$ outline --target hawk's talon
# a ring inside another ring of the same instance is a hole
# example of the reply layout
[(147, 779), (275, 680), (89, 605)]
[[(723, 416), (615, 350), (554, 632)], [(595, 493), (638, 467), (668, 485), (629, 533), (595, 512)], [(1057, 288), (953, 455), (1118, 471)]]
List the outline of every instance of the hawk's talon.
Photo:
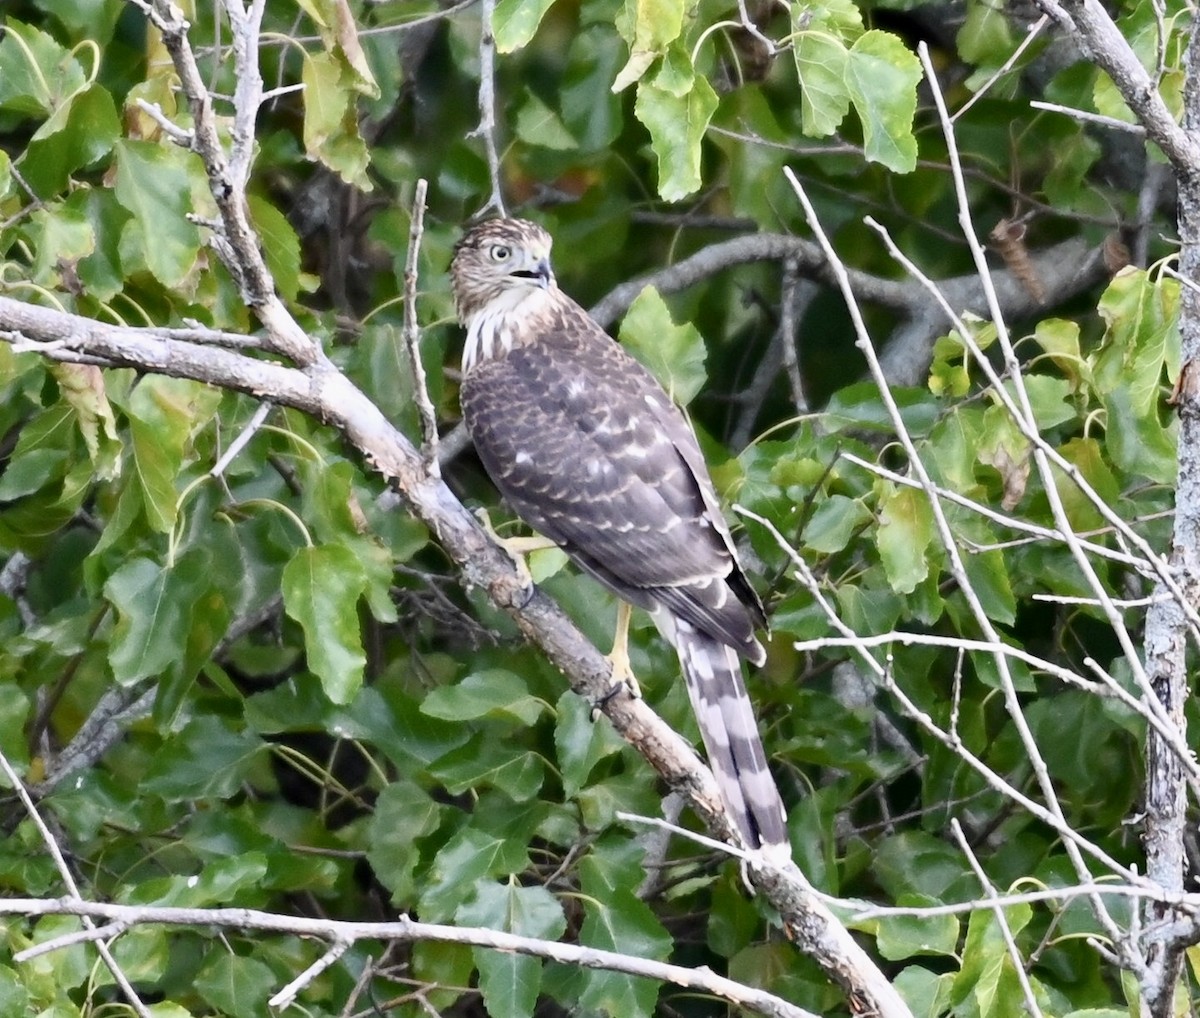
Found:
[(610, 687), (604, 694), (590, 704), (590, 719), (594, 724), (603, 713), (603, 710), (614, 697), (623, 690), (628, 688), (625, 683), (614, 683)]

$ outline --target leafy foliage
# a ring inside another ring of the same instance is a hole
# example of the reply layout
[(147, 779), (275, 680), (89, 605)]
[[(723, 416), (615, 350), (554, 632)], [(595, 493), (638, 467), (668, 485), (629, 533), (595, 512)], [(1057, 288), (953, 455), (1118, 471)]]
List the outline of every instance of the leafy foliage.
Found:
[[(0, 551), (0, 743), (59, 830), (87, 896), (114, 902), (236, 906), (355, 919), (412, 915), (721, 969), (823, 1014), (850, 1008), (741, 891), (736, 867), (679, 838), (661, 856), (615, 813), (660, 814), (661, 796), (647, 768), (452, 571), (426, 528), (389, 505), (381, 479), (323, 423), (278, 409), (218, 475), (212, 469), (252, 421), (257, 400), (174, 378), (52, 362), (0, 343)], [(895, 417), (869, 381), (840, 307), (826, 292), (799, 299), (800, 376), (817, 412), (801, 413), (783, 377), (758, 382), (758, 365), (776, 363), (784, 272), (764, 257), (730, 263), (692, 289), (647, 285), (614, 330), (690, 409), (724, 495), (777, 527), (784, 542), (749, 518), (738, 536), (770, 608), (769, 663), (749, 680), (790, 815), (797, 862), (823, 892), (922, 908), (979, 897), (980, 883), (948, 829), (957, 818), (991, 883), (1002, 891), (1076, 883), (1060, 833), (986, 780), (984, 769), (1040, 802), (1021, 727), (1031, 730), (1067, 822), (1120, 864), (1136, 864), (1144, 721), (1127, 700), (1065, 678), (1102, 674), (1135, 691), (1123, 648), (1071, 549), (1046, 535), (1070, 521), (1106, 589), (1134, 599), (1149, 592), (1109, 517), (1131, 521), (1152, 548), (1167, 548), (1177, 433), (1163, 399), (1180, 375), (1178, 283), (1162, 270), (1171, 226), (1156, 219), (1150, 258), (1019, 323), (1020, 378), (983, 369), (998, 363), (996, 325), (967, 316), (938, 339), (920, 385), (894, 388)], [(554, 233), (559, 281), (584, 302), (729, 237), (805, 229), (781, 167), (796, 171), (850, 267), (888, 283), (899, 274), (860, 220), (869, 210), (933, 277), (969, 275), (942, 138), (920, 96), (914, 42), (947, 16), (942, 7), (863, 3), (763, 5), (750, 32), (732, 2), (499, 0), (494, 19), (505, 191)], [(475, 9), (319, 0), (269, 5), (260, 60), (266, 81), (293, 85), (262, 108), (248, 202), (281, 295), (347, 374), (410, 436), (420, 437), (397, 310), (414, 180), (430, 179), (431, 209), (420, 257), (424, 365), (442, 422), (456, 421), (456, 341), (445, 270), (458, 227), (489, 195), (486, 160), (476, 139), (479, 18)], [(214, 205), (199, 157), (172, 142), (161, 120), (189, 127), (161, 41), (133, 4), (17, 0), (0, 36), (0, 292), (110, 322), (252, 331), (238, 285), (205, 244)], [(991, 3), (972, 3), (939, 54), (955, 107), (989, 86), (957, 123), (978, 224), (1034, 209), (1029, 249), (1078, 238), (1098, 248), (1109, 226), (1136, 221), (1144, 153), (1108, 152), (1082, 123), (1029, 110), (1031, 96), (1128, 117), (1109, 81), (1087, 65), (1057, 66), (1042, 36), (992, 83), (1025, 34)], [(714, 1014), (716, 1005), (643, 979), (456, 944), (350, 950), (303, 991), (306, 1013), (493, 1014)], [(320, 956), (321, 945), (296, 938), (141, 928), (123, 934), (113, 950), (157, 1018), (264, 1015), (269, 996)], [(1015, 1014), (1024, 991), (994, 912), (859, 921), (864, 940), (919, 1015)], [(1034, 994), (1048, 1013), (1125, 1013), (1127, 988), (1084, 942), (1107, 934), (1084, 904), (1059, 901), (1004, 910)], [(122, 997), (87, 945), (0, 966), (0, 1013), (69, 1016), (97, 1013)], [(12, 804), (0, 845), (0, 886), (10, 898), (63, 893), (34, 825)], [(670, 652), (644, 620), (634, 626), (634, 666), (656, 708), (696, 739)], [(601, 646), (611, 636), (612, 600), (553, 556), (534, 573)], [(197, 0), (188, 15), (216, 95), (236, 90), (210, 4)], [(871, 671), (834, 633), (825, 605), (872, 649), (894, 691), (850, 689)], [(78, 927), (55, 916), (0, 925), (10, 953)], [(457, 491), (505, 516), (468, 453), (446, 469)], [(1121, 28), (1154, 60), (1150, 6), (1128, 3)], [(900, 423), (942, 498), (940, 520), (898, 441)], [(1164, 91), (1180, 90), (1182, 28), (1162, 49)], [(868, 312), (877, 339), (904, 325), (886, 302)], [(987, 625), (1019, 655), (1003, 659), (978, 644)], [(1057, 458), (1048, 473), (1035, 468), (1033, 430)], [(950, 561), (943, 525), (965, 557), (966, 586)], [(112, 716), (122, 737), (107, 741), (96, 721)], [(62, 751), (100, 745), (94, 761)], [(793, 549), (815, 580), (797, 579)]]

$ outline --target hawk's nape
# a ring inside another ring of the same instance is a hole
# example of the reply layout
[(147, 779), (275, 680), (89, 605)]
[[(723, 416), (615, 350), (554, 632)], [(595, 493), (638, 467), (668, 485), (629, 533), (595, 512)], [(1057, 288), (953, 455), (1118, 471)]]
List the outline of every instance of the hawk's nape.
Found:
[(649, 372), (618, 345), (557, 285), (550, 267), (550, 238), (540, 226), (523, 220), (497, 219), (470, 228), (456, 248), (451, 270), (456, 307), (467, 332), (461, 397), (464, 419), (483, 465), (512, 508), (538, 532), (560, 545), (577, 564), (626, 601), (647, 611), (678, 654), (708, 757), (728, 810), (748, 848), (788, 847), (785, 813), (771, 774), (742, 677), (739, 655), (761, 665), (766, 655), (754, 632), (765, 622), (759, 601), (743, 572), (691, 425)]

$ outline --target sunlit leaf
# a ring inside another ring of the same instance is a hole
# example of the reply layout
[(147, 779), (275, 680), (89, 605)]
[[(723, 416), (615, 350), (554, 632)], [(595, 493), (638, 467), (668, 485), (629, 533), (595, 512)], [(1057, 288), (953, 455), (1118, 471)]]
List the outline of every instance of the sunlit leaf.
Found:
[(873, 29), (857, 39), (850, 49), (846, 69), (846, 87), (863, 127), (865, 153), (868, 159), (878, 162), (899, 173), (909, 173), (916, 165), (917, 146), (913, 130), (913, 120), (916, 109), (916, 88), (922, 76), (920, 62), (896, 36)]
[(632, 303), (621, 325), (619, 336), (621, 343), (652, 372), (676, 402), (685, 405), (700, 391), (706, 379), (705, 362), (707, 353), (702, 337), (691, 323), (676, 325), (665, 302), (656, 289), (648, 285)]
[(525, 46), (532, 40), (543, 17), (552, 4), (554, 0), (497, 0), (492, 24), (497, 50), (501, 53), (511, 53)]
[(927, 552), (935, 536), (933, 516), (928, 497), (921, 491), (903, 486), (896, 490), (882, 505), (879, 516), (880, 520), (876, 535), (880, 556), (893, 589), (900, 594), (910, 594), (929, 572)]

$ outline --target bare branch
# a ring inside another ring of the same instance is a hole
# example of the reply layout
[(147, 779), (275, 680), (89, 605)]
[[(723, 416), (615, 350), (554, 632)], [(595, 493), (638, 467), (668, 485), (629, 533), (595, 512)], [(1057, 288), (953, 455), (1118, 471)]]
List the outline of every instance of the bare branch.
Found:
[[(125, 928), (143, 924), (250, 929), (315, 938), (330, 942), (331, 947), (316, 963), (271, 999), (271, 1007), (285, 1007), (306, 981), (310, 981), (353, 944), (366, 940), (408, 943), (424, 941), (465, 945), (521, 954), (589, 968), (604, 969), (653, 979), (710, 994), (770, 1018), (816, 1018), (813, 1014), (767, 992), (721, 977), (705, 968), (689, 968), (615, 952), (472, 927), (457, 927), (412, 921), (405, 916), (390, 922), (355, 922), (287, 916), (246, 908), (194, 908), (123, 905), (64, 898), (60, 899), (0, 899), (0, 915), (73, 915), (119, 923)], [(39, 952), (69, 945), (60, 938), (38, 945)], [(69, 943), (79, 942), (76, 934), (68, 934)]]
[(471, 135), (483, 138), (491, 188), (489, 201), (480, 214), (491, 211), (501, 216), (506, 215), (501, 182), (501, 173), (496, 143), (495, 98), (495, 42), (493, 27), (496, 0), (481, 0), (481, 34), (479, 46), (480, 76), (478, 99), (480, 114), (480, 125)]
[(404, 273), (404, 343), (413, 377), (414, 397), (420, 419), (423, 437), (421, 449), (422, 459), (431, 476), (440, 477), (440, 468), (438, 456), (438, 435), (436, 413), (428, 393), (427, 380), (420, 349), (420, 332), (416, 309), (419, 256), (426, 200), (427, 181), (422, 178), (417, 181), (412, 209), (409, 244)]
[(237, 281), (244, 301), (267, 329), (265, 346), (302, 366), (313, 363), (320, 351), (283, 305), (259, 247), (258, 238), (250, 222), (245, 187), (253, 145), (253, 129), (262, 82), (257, 69), (257, 36), (263, 0), (255, 0), (250, 13), (238, 20), (234, 38), (238, 87), (233, 160), (227, 157), (220, 138), (211, 97), (204, 82), (187, 35), (188, 24), (169, 0), (149, 0), (139, 3), (162, 34), (163, 43), (171, 57), (194, 122), (190, 147), (202, 158), (208, 177), (209, 187), (219, 213), (221, 231), (214, 246)]

